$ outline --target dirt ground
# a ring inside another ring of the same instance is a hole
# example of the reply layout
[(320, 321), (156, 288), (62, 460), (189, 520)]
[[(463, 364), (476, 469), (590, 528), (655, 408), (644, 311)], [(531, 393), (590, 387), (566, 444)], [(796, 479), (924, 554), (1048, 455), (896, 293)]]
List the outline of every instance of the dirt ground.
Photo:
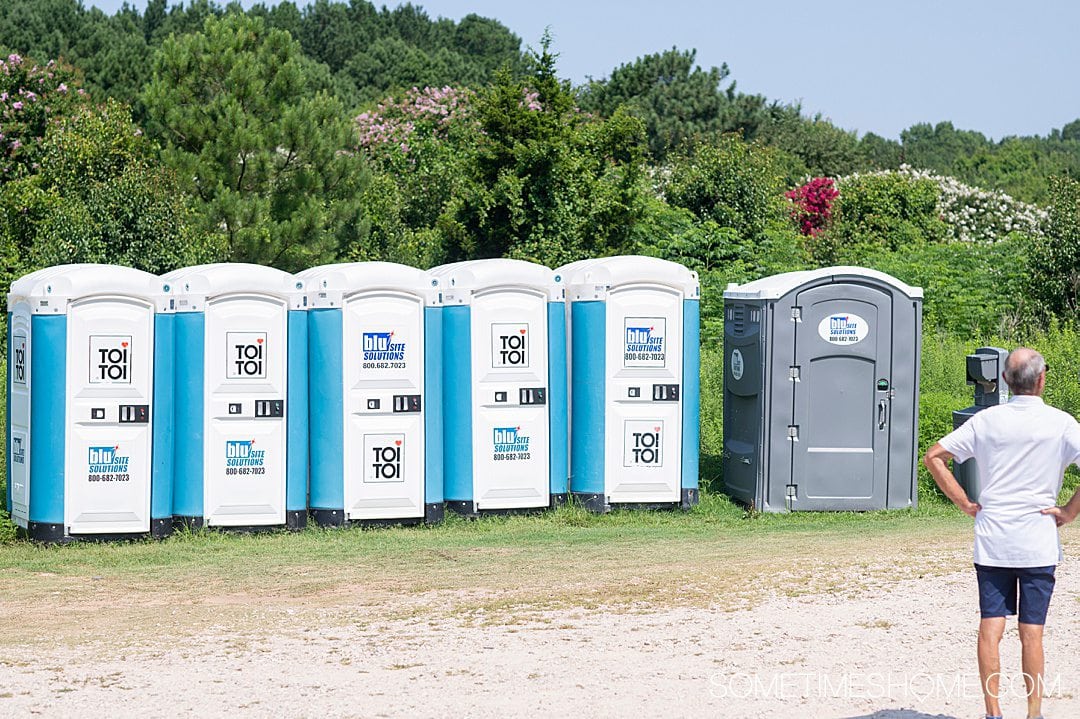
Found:
[[(643, 713), (679, 717), (865, 717), (903, 719), (982, 716), (974, 654), (977, 598), (967, 545), (954, 548), (904, 549), (908, 565), (926, 564), (932, 571), (861, 577), (866, 567), (844, 557), (809, 583), (790, 583), (781, 568), (760, 596), (689, 606), (649, 602), (611, 607), (589, 601), (577, 606), (516, 605), (510, 592), (502, 605), (497, 589), (460, 588), (415, 592), (350, 584), (320, 596), (263, 595), (250, 591), (150, 601), (118, 591), (86, 591), (78, 612), (60, 600), (53, 630), (26, 614), (38, 635), (35, 640), (11, 641), (19, 622), (19, 600), (0, 601), (8, 636), (0, 646), (0, 716), (127, 717), (194, 714), (237, 717), (625, 717)], [(1061, 566), (1046, 636), (1048, 675), (1047, 717), (1080, 717), (1080, 570), (1076, 559)], [(1025, 716), (1015, 619), (1003, 644), (1005, 716)]]

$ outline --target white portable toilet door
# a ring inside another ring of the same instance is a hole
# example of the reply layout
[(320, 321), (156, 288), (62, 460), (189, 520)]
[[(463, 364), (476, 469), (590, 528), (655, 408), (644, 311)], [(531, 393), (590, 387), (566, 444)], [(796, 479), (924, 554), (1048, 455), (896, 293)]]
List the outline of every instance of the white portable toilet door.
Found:
[(799, 292), (796, 299), (801, 321), (797, 324), (794, 360), (798, 380), (793, 382), (792, 459), (793, 509), (836, 509), (840, 502), (855, 510), (884, 505), (887, 486), (889, 452), (892, 337), (892, 300), (890, 294), (865, 286), (832, 284)]
[(286, 301), (269, 295), (236, 294), (221, 296), (208, 302), (205, 309), (205, 400), (206, 424), (204, 455), (204, 522), (210, 526), (252, 526), (285, 524), (286, 452), (287, 329), (288, 307)]
[[(130, 297), (92, 297), (70, 303), (67, 320), (67, 420), (64, 516), (69, 534), (142, 533), (150, 530), (153, 371), (155, 307), (150, 302)], [(39, 426), (36, 431), (48, 431), (47, 427)]]
[(477, 509), (500, 509), (547, 507), (550, 502), (549, 456), (550, 436), (548, 392), (548, 350), (547, 295), (536, 290), (502, 287), (474, 294), (471, 312), (473, 402), (473, 452), (474, 498)]
[(354, 294), (345, 300), (343, 328), (344, 338), (343, 364), (345, 395), (344, 467), (345, 475), (344, 499), (347, 518), (351, 520), (415, 518), (424, 517), (424, 406), (427, 400), (423, 395), (424, 369), (424, 298), (402, 292), (372, 291)]
[(7, 479), (11, 484), (12, 508), (12, 520), (25, 529), (28, 525), (29, 517), (30, 403), (31, 384), (30, 379), (30, 318), (27, 305), (23, 304), (12, 313), (10, 331), (11, 336), (10, 383), (8, 388), (10, 401), (10, 415), (8, 419), (10, 426), (11, 445), (8, 449), (10, 460), (11, 476)]
[(649, 285), (628, 285), (612, 289), (607, 299), (605, 355), (606, 390), (605, 433), (605, 484), (608, 501), (612, 503), (671, 503), (680, 501), (682, 422), (683, 299), (681, 293), (668, 287)]

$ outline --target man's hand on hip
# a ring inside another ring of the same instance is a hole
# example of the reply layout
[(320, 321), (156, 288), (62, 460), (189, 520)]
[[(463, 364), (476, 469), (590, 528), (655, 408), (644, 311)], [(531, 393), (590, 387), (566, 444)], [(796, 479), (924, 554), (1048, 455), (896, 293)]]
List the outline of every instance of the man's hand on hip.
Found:
[(1068, 505), (1064, 506), (1057, 506), (1048, 508), (1041, 510), (1041, 514), (1054, 516), (1057, 526), (1062, 527), (1076, 519), (1076, 515), (1069, 511)]

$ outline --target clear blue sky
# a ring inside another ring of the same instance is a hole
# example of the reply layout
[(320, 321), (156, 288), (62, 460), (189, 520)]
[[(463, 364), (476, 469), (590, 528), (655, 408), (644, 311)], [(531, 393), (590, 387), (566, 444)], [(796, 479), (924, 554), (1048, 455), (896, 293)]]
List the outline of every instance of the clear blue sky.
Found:
[[(459, 19), (470, 12), (497, 19), (535, 48), (546, 26), (552, 29), (561, 74), (576, 83), (605, 76), (619, 64), (675, 46), (684, 49), (697, 48), (697, 62), (705, 68), (727, 62), (740, 90), (784, 101), (801, 101), (805, 113), (821, 113), (842, 127), (894, 138), (913, 123), (950, 120), (960, 128), (979, 130), (996, 139), (1009, 135), (1044, 134), (1080, 117), (1080, 84), (1075, 73), (1080, 67), (1080, 3), (1063, 0), (1002, 1), (998, 0), (908, 0), (888, 3), (872, 0), (733, 2), (610, 0), (597, 1), (413, 0), (431, 15)], [(112, 13), (124, 0), (83, 0)], [(141, 9), (146, 0), (127, 0)]]

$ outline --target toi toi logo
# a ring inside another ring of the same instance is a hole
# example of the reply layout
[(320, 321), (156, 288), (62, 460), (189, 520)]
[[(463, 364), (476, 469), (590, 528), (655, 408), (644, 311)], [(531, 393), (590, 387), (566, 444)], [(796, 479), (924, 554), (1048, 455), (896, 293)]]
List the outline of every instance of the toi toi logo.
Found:
[(13, 367), (13, 378), (15, 383), (26, 385), (26, 346), (27, 344), (25, 335), (13, 335), (14, 360)]
[(655, 467), (662, 466), (662, 443), (663, 423), (659, 421), (654, 422), (648, 421), (635, 420), (625, 422), (624, 437), (624, 467), (641, 467), (646, 466)]
[(374, 483), (403, 481), (404, 434), (375, 434), (364, 436), (364, 457), (370, 460), (365, 469), (364, 476), (364, 481)]
[(266, 358), (267, 332), (232, 332), (227, 334), (227, 378), (232, 379), (266, 378)]
[(94, 384), (113, 384), (118, 383), (127, 384), (131, 383), (131, 370), (132, 340), (131, 336), (111, 336), (95, 335), (90, 337), (90, 382)]
[(529, 367), (528, 343), (528, 324), (521, 324), (492, 323), (492, 366), (496, 368), (501, 367)]

